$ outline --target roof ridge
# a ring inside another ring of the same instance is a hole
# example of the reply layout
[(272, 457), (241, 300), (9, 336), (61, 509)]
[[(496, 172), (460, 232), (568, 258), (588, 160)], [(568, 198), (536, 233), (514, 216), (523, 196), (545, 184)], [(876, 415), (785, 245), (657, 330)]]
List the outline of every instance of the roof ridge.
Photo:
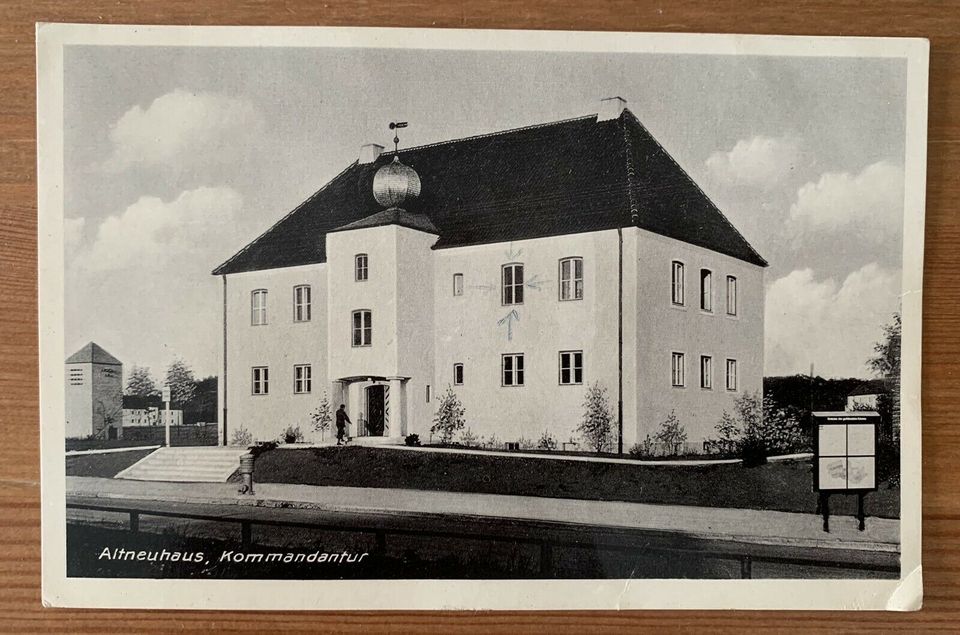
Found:
[(407, 148), (394, 152), (383, 152), (384, 156), (425, 149), (446, 145), (509, 134), (523, 131), (536, 129), (584, 120), (597, 117), (596, 113), (586, 115), (548, 122), (523, 126), (458, 138), (424, 144)]
[(224, 269), (232, 262), (248, 250), (262, 238), (268, 234), (276, 227), (317, 197), (333, 183), (343, 175), (357, 165), (358, 161), (356, 160), (349, 164), (340, 172), (329, 180), (315, 192), (289, 212), (274, 223), (228, 259), (216, 267), (210, 274), (219, 276), (218, 272)]
[(630, 110), (625, 108), (624, 111), (629, 114), (633, 120), (657, 145), (662, 150), (664, 154), (682, 173), (695, 188), (702, 194), (704, 198), (719, 215), (722, 220), (744, 241), (744, 243), (763, 264), (762, 266), (767, 266), (769, 264), (726, 216), (707, 194), (703, 190), (700, 186), (679, 163), (639, 119)]

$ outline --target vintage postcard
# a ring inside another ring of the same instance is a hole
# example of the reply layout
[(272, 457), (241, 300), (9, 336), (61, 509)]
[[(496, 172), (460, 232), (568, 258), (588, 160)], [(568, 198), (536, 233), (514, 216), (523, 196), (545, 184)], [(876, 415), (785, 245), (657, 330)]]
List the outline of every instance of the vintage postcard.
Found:
[(51, 606), (241, 609), (529, 609), (748, 608), (913, 610), (920, 607), (920, 347), (928, 47), (926, 40), (616, 33), (326, 28), (162, 27), (38, 24), (39, 248), (44, 603)]

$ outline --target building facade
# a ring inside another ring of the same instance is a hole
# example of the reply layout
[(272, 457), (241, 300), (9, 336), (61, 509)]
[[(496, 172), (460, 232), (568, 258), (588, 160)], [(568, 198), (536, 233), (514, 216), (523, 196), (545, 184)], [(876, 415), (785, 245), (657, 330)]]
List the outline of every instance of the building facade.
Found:
[(561, 442), (575, 439), (587, 386), (597, 383), (606, 388), (624, 449), (654, 433), (672, 411), (679, 419), (692, 446), (699, 448), (739, 393), (761, 391), (763, 358), (763, 260), (618, 98), (603, 100), (598, 115), (386, 153), (377, 145), (362, 146), (359, 160), (214, 272), (223, 279), (224, 375), (220, 390), (222, 442), (243, 427), (259, 440), (276, 439), (287, 426), (299, 426), (312, 441), (310, 415), (325, 395), (334, 409), (343, 402), (352, 420), (351, 435), (399, 438), (415, 432), (426, 442), (442, 394), (449, 386), (465, 406), (467, 425), (473, 434), (506, 442), (550, 436)]
[[(122, 399), (123, 408), (122, 413), (122, 427), (161, 426), (166, 425), (167, 412), (160, 396), (144, 397), (132, 395), (124, 395)], [(183, 410), (170, 408), (169, 413), (169, 424), (178, 426), (183, 424)]]
[(66, 438), (117, 438), (122, 421), (122, 363), (97, 344), (90, 342), (66, 360), (65, 365), (66, 404)]

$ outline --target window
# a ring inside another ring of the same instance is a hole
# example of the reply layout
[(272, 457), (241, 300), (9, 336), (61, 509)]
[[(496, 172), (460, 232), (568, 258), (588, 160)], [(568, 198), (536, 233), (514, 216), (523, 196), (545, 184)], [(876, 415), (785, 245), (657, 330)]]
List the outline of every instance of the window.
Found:
[(453, 381), (454, 385), (462, 385), (464, 382), (464, 365), (461, 363), (455, 363), (453, 369)]
[(463, 296), (464, 277), (462, 273), (454, 273), (453, 276), (453, 296)]
[(357, 254), (355, 257), (355, 281), (364, 281), (368, 279), (368, 254)]
[(673, 261), (672, 266), (672, 304), (681, 306), (685, 304), (684, 295), (684, 263), (677, 261)]
[(738, 369), (737, 368), (737, 361), (734, 359), (726, 359), (726, 389), (730, 391), (736, 391), (738, 379), (737, 376)]
[(576, 257), (571, 257), (560, 260), (560, 282), (559, 293), (561, 301), (574, 300), (581, 300), (583, 297), (583, 267), (582, 258)]
[(582, 384), (583, 378), (583, 356), (582, 351), (561, 351), (559, 355), (559, 383), (562, 385), (571, 385)]
[(425, 389), (425, 400), (428, 404), (431, 400), (431, 386), (426, 384)]
[(267, 290), (261, 289), (251, 292), (251, 325), (263, 325), (267, 324)]
[(701, 269), (700, 276), (700, 289), (701, 293), (700, 308), (704, 311), (712, 312), (712, 272), (707, 269)]
[(727, 286), (726, 309), (727, 314), (733, 316), (737, 315), (737, 304), (738, 300), (737, 295), (737, 278), (733, 276), (727, 276)]
[(502, 357), (502, 386), (520, 386), (524, 385), (524, 358), (523, 354), (504, 354)]
[(700, 361), (700, 387), (704, 389), (712, 389), (712, 357), (708, 356), (701, 356)]
[(311, 287), (307, 285), (294, 286), (294, 322), (309, 322), (311, 319)]
[(308, 364), (303, 365), (294, 365), (294, 394), (306, 394), (311, 392), (312, 386), (312, 367)]
[(69, 370), (69, 385), (83, 385), (84, 381), (84, 374), (83, 369), (79, 368), (74, 368)]
[(357, 310), (352, 313), (352, 345), (355, 347), (370, 346), (372, 339), (372, 315), (370, 310)]
[(523, 304), (523, 264), (515, 264), (507, 264), (502, 267), (502, 304), (506, 305)]
[(684, 354), (680, 352), (672, 352), (672, 385), (675, 387), (684, 387), (685, 383), (685, 365)]
[(268, 367), (252, 367), (252, 394), (257, 395), (264, 395), (268, 394)]

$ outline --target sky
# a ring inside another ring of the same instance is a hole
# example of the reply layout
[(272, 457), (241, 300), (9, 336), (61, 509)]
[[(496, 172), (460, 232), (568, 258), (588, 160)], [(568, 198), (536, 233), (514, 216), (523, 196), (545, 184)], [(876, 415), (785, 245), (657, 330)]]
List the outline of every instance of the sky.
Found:
[(906, 64), (896, 59), (755, 57), (749, 56), (286, 48), (223, 48), (66, 46), (64, 56), (64, 122), (66, 293), (66, 347), (68, 354), (94, 340), (130, 367), (149, 366), (158, 378), (173, 359), (182, 357), (198, 375), (217, 374), (221, 338), (220, 285), (210, 272), (354, 161), (363, 143), (391, 144), (390, 121), (409, 121), (400, 141), (406, 147), (595, 113), (601, 97), (618, 95), (766, 259), (765, 375), (814, 372), (825, 377), (869, 377), (865, 362), (899, 304), (903, 207)]

